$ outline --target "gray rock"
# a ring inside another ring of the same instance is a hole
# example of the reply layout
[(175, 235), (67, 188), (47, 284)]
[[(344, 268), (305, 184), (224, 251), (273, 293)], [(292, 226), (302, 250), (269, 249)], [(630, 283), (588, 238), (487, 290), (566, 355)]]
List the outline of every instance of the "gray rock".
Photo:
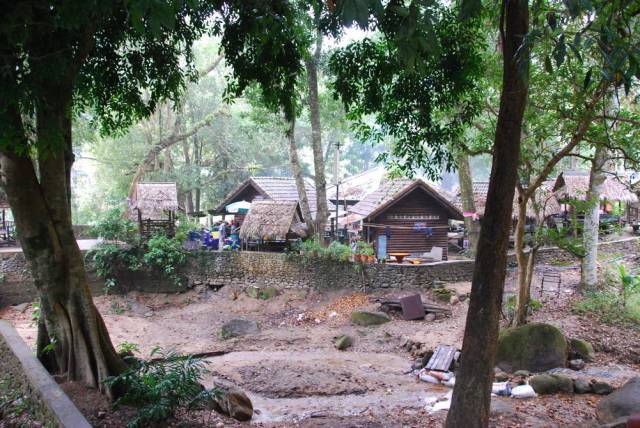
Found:
[(584, 369), (585, 365), (585, 362), (581, 359), (572, 359), (574, 360), (570, 360), (568, 364), (568, 365), (570, 369), (578, 371)]
[(247, 395), (241, 390), (235, 387), (229, 386), (224, 386), (216, 385), (216, 388), (220, 391), (220, 395), (212, 398), (210, 403), (210, 407), (217, 412), (235, 419), (239, 421), (247, 421), (251, 419), (253, 415), (253, 406), (251, 401)]
[(242, 336), (250, 334), (254, 334), (259, 332), (259, 328), (257, 322), (252, 320), (242, 319), (233, 319), (224, 324), (221, 328), (219, 334), (222, 339), (225, 339)]
[(587, 362), (592, 362), (595, 357), (595, 353), (593, 348), (591, 344), (587, 341), (580, 339), (574, 339), (576, 338), (570, 340), (570, 350), (572, 355), (576, 360), (576, 357), (583, 360)]
[(352, 323), (363, 326), (379, 325), (391, 321), (388, 315), (380, 312), (357, 311), (353, 311), (351, 315), (351, 319)]
[(495, 368), (494, 371), (494, 378), (496, 382), (501, 382), (508, 381), (509, 379), (509, 374), (506, 373), (498, 368)]
[(591, 383), (585, 379), (583, 378), (579, 378), (574, 380), (573, 384), (574, 388), (574, 391), (579, 394), (591, 393), (592, 392)]
[(634, 377), (616, 391), (601, 400), (598, 405), (596, 412), (598, 419), (601, 423), (607, 423), (614, 422), (616, 419), (629, 416), (640, 412), (640, 377)]
[(351, 347), (353, 342), (351, 337), (347, 335), (341, 335), (335, 339), (334, 346), (339, 350), (345, 350), (350, 347)]
[(533, 388), (536, 393), (541, 394), (552, 394), (558, 391), (558, 380), (554, 377), (550, 375), (546, 374), (542, 374), (533, 376), (529, 380), (529, 385)]
[(614, 390), (612, 386), (608, 383), (603, 381), (593, 381), (592, 383), (591, 381), (591, 386), (594, 393), (600, 395), (606, 395), (611, 394)]
[(530, 376), (530, 372), (527, 370), (518, 370), (514, 372), (514, 376), (528, 377)]
[(425, 321), (431, 322), (435, 320), (436, 318), (436, 317), (435, 313), (430, 312), (425, 315)]
[(25, 302), (27, 303), (23, 303), (15, 305), (12, 306), (12, 309), (21, 313), (24, 313), (26, 310), (31, 304), (30, 302)]
[(507, 372), (511, 372), (519, 370), (527, 370), (531, 372), (543, 372), (556, 367), (565, 367), (568, 354), (568, 344), (562, 332), (554, 326), (542, 323), (532, 323), (519, 327), (509, 328), (500, 332), (498, 343), (498, 350), (496, 359), (498, 367)]
[(573, 384), (573, 380), (569, 377), (565, 375), (559, 374), (553, 374), (552, 377), (554, 377), (557, 381), (558, 391), (568, 393), (573, 393), (574, 391)]

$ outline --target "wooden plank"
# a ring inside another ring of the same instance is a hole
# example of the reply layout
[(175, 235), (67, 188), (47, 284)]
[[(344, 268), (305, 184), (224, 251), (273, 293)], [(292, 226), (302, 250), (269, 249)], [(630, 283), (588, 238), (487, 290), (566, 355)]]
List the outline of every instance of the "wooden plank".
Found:
[(439, 345), (426, 366), (427, 370), (444, 371), (449, 371), (454, 358), (457, 351), (454, 346), (444, 345)]

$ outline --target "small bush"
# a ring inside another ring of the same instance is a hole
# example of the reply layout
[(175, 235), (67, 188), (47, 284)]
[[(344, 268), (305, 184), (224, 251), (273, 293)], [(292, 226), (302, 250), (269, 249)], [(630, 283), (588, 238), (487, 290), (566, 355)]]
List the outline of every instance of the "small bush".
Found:
[(118, 387), (124, 390), (125, 394), (115, 401), (114, 406), (123, 404), (138, 407), (137, 415), (126, 425), (130, 428), (140, 427), (165, 421), (174, 415), (178, 408), (190, 409), (198, 406), (220, 393), (216, 390), (208, 390), (202, 387), (200, 382), (203, 376), (207, 371), (204, 361), (189, 355), (182, 355), (172, 351), (164, 353), (159, 347), (152, 351), (151, 356), (159, 355), (160, 359), (149, 361), (139, 360), (133, 357), (124, 357), (130, 365), (124, 372), (117, 376), (107, 378), (104, 383), (109, 387)]
[(153, 236), (147, 243), (147, 247), (143, 257), (144, 262), (148, 265), (159, 269), (169, 276), (178, 284), (180, 281), (177, 275), (177, 268), (186, 262), (187, 253), (182, 247), (181, 243), (177, 240), (169, 238), (165, 236)]
[(613, 325), (623, 325), (640, 327), (640, 295), (636, 294), (628, 299), (626, 306), (623, 306), (621, 296), (614, 290), (606, 290), (586, 294), (583, 298), (574, 304), (573, 309), (575, 313), (596, 316), (602, 323)]
[(176, 228), (175, 235), (174, 239), (183, 244), (187, 239), (190, 231), (200, 231), (202, 227), (197, 221), (193, 221), (188, 217), (184, 215), (180, 215), (178, 219), (178, 224)]
[(123, 215), (123, 211), (117, 208), (114, 208), (107, 211), (100, 216), (97, 221), (93, 223), (89, 233), (95, 236), (100, 237), (110, 242), (119, 242), (132, 243), (136, 241), (138, 237), (138, 231), (134, 223)]

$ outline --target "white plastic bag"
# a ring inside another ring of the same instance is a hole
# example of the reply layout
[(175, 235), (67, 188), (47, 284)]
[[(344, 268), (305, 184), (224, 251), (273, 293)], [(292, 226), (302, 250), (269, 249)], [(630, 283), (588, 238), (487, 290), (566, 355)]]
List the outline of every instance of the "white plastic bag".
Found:
[(497, 394), (501, 391), (507, 388), (508, 382), (494, 382), (492, 385), (492, 392), (493, 394)]
[(419, 376), (419, 378), (423, 381), (430, 383), (436, 384), (440, 384), (440, 381), (434, 377), (426, 373), (420, 373)]
[(522, 385), (515, 387), (511, 390), (511, 397), (516, 398), (533, 398), (537, 396), (537, 395), (534, 390), (531, 386), (527, 384), (528, 385)]
[(455, 377), (451, 377), (450, 379), (442, 383), (446, 386), (450, 387), (454, 387), (455, 383)]

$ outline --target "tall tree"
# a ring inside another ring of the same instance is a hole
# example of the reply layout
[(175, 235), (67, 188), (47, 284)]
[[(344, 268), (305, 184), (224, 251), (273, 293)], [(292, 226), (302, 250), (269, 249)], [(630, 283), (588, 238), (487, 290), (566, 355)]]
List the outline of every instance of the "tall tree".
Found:
[(500, 106), (496, 127), (492, 167), (484, 217), (479, 239), (462, 349), (463, 356), (453, 393), (451, 407), (446, 422), (446, 427), (488, 427), (494, 362), (497, 349), (497, 343), (506, 265), (506, 259), (509, 242), (509, 226), (511, 219), (517, 174), (523, 118), (527, 100), (529, 59), (527, 47), (522, 48), (524, 36), (529, 30), (529, 8), (527, 0), (503, 0), (500, 12), (500, 38), (502, 42), (503, 72)]
[(586, 199), (588, 207), (584, 215), (583, 234), (583, 245), (585, 250), (585, 254), (581, 261), (581, 285), (584, 290), (592, 291), (596, 289), (598, 280), (597, 273), (598, 240), (599, 232), (600, 206), (600, 197), (606, 177), (604, 169), (607, 158), (607, 152), (606, 147), (597, 146), (591, 164), (589, 182), (589, 187), (586, 195)]
[(290, 158), (291, 169), (294, 177), (299, 197), (300, 205), (303, 217), (306, 224), (309, 235), (313, 235), (315, 232), (315, 226), (309, 206), (309, 203), (303, 174), (299, 159), (295, 135), (295, 116), (289, 119), (289, 125), (286, 133), (289, 144)]
[(469, 159), (469, 155), (460, 149), (456, 155), (456, 165), (458, 172), (460, 187), (460, 193), (462, 201), (462, 207), (465, 214), (464, 221), (469, 243), (469, 250), (471, 254), (475, 254), (480, 230), (480, 224), (477, 218), (471, 217), (468, 213), (476, 213), (472, 175)]
[[(3, 1), (0, 27), (0, 147), (3, 184), (13, 211), (23, 251), (33, 273), (41, 304), (38, 338), (38, 354), (50, 370), (66, 374), (68, 378), (102, 390), (104, 377), (118, 373), (126, 367), (114, 350), (103, 321), (92, 301), (82, 258), (71, 227), (71, 167), (73, 163), (72, 120), (74, 110), (90, 109), (102, 124), (105, 132), (118, 130), (151, 113), (159, 101), (178, 98), (187, 79), (195, 77), (191, 47), (210, 23), (215, 10), (214, 26), (228, 43), (236, 46), (255, 45), (250, 54), (260, 53), (265, 44), (278, 49), (269, 49), (269, 63), (261, 65), (261, 82), (269, 87), (283, 87), (280, 83), (297, 70), (290, 67), (289, 56), (297, 55), (298, 49), (286, 49), (292, 44), (286, 24), (290, 11), (286, 2), (248, 4), (241, 2), (160, 2), (132, 1), (124, 2), (31, 0), (20, 2)], [(266, 41), (262, 35), (268, 28), (271, 37)], [(51, 343), (54, 352), (43, 352)]]

